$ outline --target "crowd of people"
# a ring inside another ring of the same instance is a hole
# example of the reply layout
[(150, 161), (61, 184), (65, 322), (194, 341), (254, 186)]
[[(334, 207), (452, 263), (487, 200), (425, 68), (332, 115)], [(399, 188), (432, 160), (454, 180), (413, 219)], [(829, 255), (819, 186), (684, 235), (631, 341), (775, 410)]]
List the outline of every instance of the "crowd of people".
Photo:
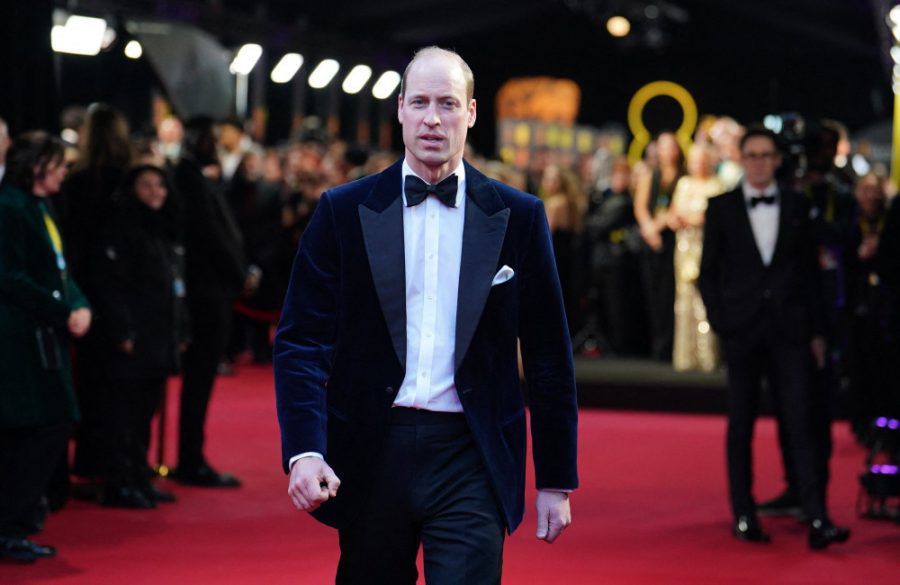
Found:
[[(725, 117), (705, 121), (686, 153), (673, 133), (661, 133), (648, 149), (645, 158), (632, 168), (624, 159), (616, 160), (608, 173), (583, 177), (584, 191), (574, 209), (584, 211), (571, 225), (580, 226), (579, 236), (563, 243), (558, 252), (561, 279), (575, 308), (571, 314), (576, 351), (586, 356), (609, 355), (641, 356), (671, 363), (675, 370), (713, 372), (722, 366), (721, 348), (699, 290), (707, 202), (743, 184), (746, 161), (739, 147), (746, 130), (732, 119)], [(826, 120), (809, 126), (806, 135), (789, 146), (778, 135), (778, 152), (790, 152), (774, 170), (776, 183), (801, 194), (809, 204), (819, 271), (820, 304), (827, 357), (820, 384), (848, 411), (856, 433), (864, 440), (874, 416), (890, 411), (896, 399), (884, 376), (896, 331), (894, 273), (896, 262), (881, 241), (893, 242), (892, 222), (887, 220), (894, 191), (883, 168), (874, 168), (858, 177), (847, 163), (847, 131), (838, 123)], [(553, 230), (552, 204), (547, 204)]]
[[(169, 375), (182, 374), (177, 467), (172, 478), (189, 485), (236, 488), (241, 480), (212, 466), (204, 456), (205, 420), (216, 375), (227, 372), (245, 351), (261, 364), (271, 360), (271, 331), (284, 297), (297, 244), (324, 190), (387, 168), (397, 153), (372, 151), (308, 133), (286, 144), (266, 148), (252, 141), (239, 120), (165, 118), (151, 137), (133, 137), (121, 112), (99, 103), (87, 108), (77, 145), (43, 132), (25, 132), (10, 141), (5, 123), (0, 122), (0, 375), (5, 389), (0, 394), (0, 553), (26, 562), (55, 552), (27, 539), (72, 494), (110, 507), (151, 508), (176, 497), (154, 485), (148, 459), (151, 425)], [(699, 287), (707, 203), (744, 180), (741, 144), (745, 129), (731, 118), (706, 119), (687, 151), (673, 133), (660, 133), (637, 165), (603, 151), (590, 164), (572, 170), (549, 156), (536, 156), (532, 168), (519, 170), (468, 151), (466, 159), (483, 173), (544, 199), (574, 350), (585, 357), (635, 356), (670, 362), (677, 371), (719, 369), (722, 353)], [(806, 199), (815, 240), (826, 353), (815, 382), (831, 398), (846, 385), (853, 428), (863, 441), (872, 419), (897, 405), (887, 375), (895, 345), (900, 227), (883, 172), (858, 177), (836, 164), (847, 136), (838, 124), (825, 122), (811, 127), (803, 142), (803, 160), (786, 159), (778, 177)], [(75, 437), (75, 459), (67, 461), (66, 444)]]

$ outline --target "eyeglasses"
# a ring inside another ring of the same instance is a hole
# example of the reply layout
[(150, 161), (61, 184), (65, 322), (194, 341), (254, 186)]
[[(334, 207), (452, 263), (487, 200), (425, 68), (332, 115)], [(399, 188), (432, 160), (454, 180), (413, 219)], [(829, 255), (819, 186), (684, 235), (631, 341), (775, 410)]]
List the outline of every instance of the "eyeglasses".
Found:
[(742, 153), (742, 157), (746, 160), (753, 161), (764, 161), (771, 160), (775, 159), (778, 155), (774, 152), (766, 152), (762, 153), (750, 152)]

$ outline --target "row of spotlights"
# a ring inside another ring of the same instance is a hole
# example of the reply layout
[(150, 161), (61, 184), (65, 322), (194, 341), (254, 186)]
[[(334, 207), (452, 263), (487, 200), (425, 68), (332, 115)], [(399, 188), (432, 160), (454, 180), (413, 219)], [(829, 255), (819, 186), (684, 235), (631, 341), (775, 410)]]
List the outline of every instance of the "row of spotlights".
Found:
[[(51, 47), (56, 52), (89, 56), (95, 56), (103, 49), (108, 48), (116, 38), (115, 30), (109, 27), (105, 19), (78, 15), (67, 15), (63, 25), (58, 24), (53, 26), (51, 30)], [(136, 40), (130, 40), (123, 49), (127, 58), (138, 59), (144, 54), (140, 43)]]
[(895, 94), (900, 95), (900, 5), (895, 5), (889, 11), (886, 20), (887, 25), (891, 29), (895, 44), (891, 47), (890, 52), (891, 57), (894, 64), (892, 79), (892, 89)]
[[(91, 56), (96, 55), (115, 38), (113, 29), (108, 28), (105, 19), (69, 14), (64, 25), (53, 25), (51, 32), (51, 46), (57, 52)], [(245, 44), (238, 51), (228, 68), (233, 74), (248, 75), (256, 65), (262, 55), (263, 49), (259, 44)], [(288, 83), (304, 64), (304, 57), (297, 53), (286, 53), (271, 71), (271, 80), (276, 83)], [(308, 82), (313, 88), (320, 89), (326, 87), (340, 70), (340, 64), (333, 59), (325, 59), (319, 63), (310, 75)], [(372, 76), (372, 69), (365, 65), (357, 65), (349, 72), (342, 85), (342, 89), (349, 94), (359, 93)], [(374, 85), (372, 93), (377, 99), (385, 99), (391, 95), (400, 83), (400, 75), (392, 70), (381, 75)], [(125, 56), (132, 59), (139, 59), (143, 54), (143, 48), (137, 40), (129, 40), (124, 49)]]
[[(270, 78), (274, 83), (287, 83), (293, 79), (304, 63), (304, 57), (297, 53), (287, 53), (282, 57), (271, 71)], [(256, 44), (246, 44), (239, 49), (230, 66), (230, 72), (237, 74), (248, 75), (256, 65), (262, 53), (262, 47)], [(329, 85), (340, 70), (340, 65), (335, 59), (324, 59), (313, 69), (308, 79), (309, 86), (321, 90)], [(342, 84), (343, 91), (349, 94), (358, 94), (372, 77), (373, 70), (368, 65), (357, 65), (349, 71)], [(385, 99), (393, 94), (402, 79), (397, 72), (387, 71), (380, 76), (373, 86), (372, 93), (378, 99)]]

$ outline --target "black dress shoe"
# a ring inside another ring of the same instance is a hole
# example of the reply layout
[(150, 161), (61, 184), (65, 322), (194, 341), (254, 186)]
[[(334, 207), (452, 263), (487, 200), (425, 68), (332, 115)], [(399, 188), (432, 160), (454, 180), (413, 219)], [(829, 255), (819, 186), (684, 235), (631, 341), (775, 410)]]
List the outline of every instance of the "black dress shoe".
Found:
[(802, 514), (802, 508), (799, 498), (790, 489), (786, 489), (784, 492), (772, 499), (762, 503), (757, 506), (757, 513), (761, 516), (777, 517), (782, 516), (798, 516)]
[(159, 503), (174, 503), (177, 499), (174, 493), (160, 489), (155, 485), (149, 482), (140, 489), (146, 497), (152, 501)]
[(138, 509), (151, 509), (156, 507), (155, 502), (136, 487), (125, 485), (108, 484), (103, 487), (98, 497), (98, 501), (102, 506)]
[(756, 517), (750, 516), (739, 516), (736, 520), (732, 528), (732, 532), (735, 537), (746, 542), (767, 543), (771, 540), (769, 535), (762, 530)]
[(44, 558), (55, 557), (57, 553), (56, 548), (48, 545), (42, 545), (29, 540), (25, 540), (37, 558)]
[(811, 549), (816, 550), (824, 549), (833, 543), (841, 543), (845, 542), (849, 539), (850, 533), (849, 528), (837, 526), (826, 519), (815, 519), (810, 524), (808, 544)]
[(199, 487), (212, 487), (235, 488), (242, 485), (240, 481), (233, 475), (216, 471), (207, 464), (203, 464), (198, 467), (191, 469), (184, 469), (180, 467), (173, 472), (171, 477), (176, 481), (182, 484)]
[(21, 563), (32, 563), (36, 561), (38, 557), (32, 547), (32, 543), (26, 539), (18, 538), (0, 537), (0, 560)]

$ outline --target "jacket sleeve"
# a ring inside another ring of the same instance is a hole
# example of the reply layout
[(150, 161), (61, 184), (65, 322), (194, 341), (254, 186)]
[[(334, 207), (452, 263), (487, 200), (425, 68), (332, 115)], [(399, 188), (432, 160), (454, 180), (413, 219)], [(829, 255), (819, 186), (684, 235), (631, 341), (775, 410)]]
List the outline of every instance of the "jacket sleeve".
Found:
[[(26, 271), (27, 246), (30, 239), (23, 229), (24, 219), (9, 206), (0, 207), (0, 297), (30, 313), (40, 321), (50, 325), (65, 327), (71, 310), (70, 299), (63, 297), (63, 292), (49, 289), (35, 281)], [(77, 287), (73, 287), (73, 292), (77, 292), (77, 298), (84, 299)]]
[(586, 226), (591, 236), (592, 241), (599, 241), (604, 240), (609, 237), (610, 232), (627, 226), (634, 221), (633, 218), (632, 206), (629, 200), (621, 199), (618, 198), (607, 202), (602, 212), (593, 216), (588, 219)]
[(800, 268), (804, 273), (802, 278), (806, 288), (807, 303), (809, 307), (811, 335), (815, 337), (822, 337), (826, 336), (827, 309), (822, 282), (819, 263), (818, 243), (813, 222), (809, 218), (809, 206), (805, 198), (796, 195), (801, 204), (801, 209), (799, 213), (802, 229), (800, 244), (801, 261)]
[(547, 219), (541, 201), (535, 201), (532, 214), (530, 235), (522, 264), (522, 292), (519, 329), (524, 368), (528, 389), (536, 484), (536, 488), (575, 489), (578, 485), (576, 454), (577, 450), (577, 401), (571, 343)]
[(340, 287), (340, 253), (331, 199), (327, 191), (323, 196), (300, 242), (274, 343), (273, 357), (275, 376), (277, 411), (282, 441), (282, 461), (285, 472), (289, 471), (288, 462), (292, 456), (306, 452), (318, 452), (327, 458), (326, 425), (327, 421), (326, 388), (330, 376), (336, 337), (338, 298)]
[(712, 198), (706, 211), (704, 229), (701, 263), (698, 285), (711, 327), (717, 332), (721, 333), (721, 315), (723, 305), (719, 283), (721, 276), (721, 255), (724, 244), (723, 238), (720, 200)]

